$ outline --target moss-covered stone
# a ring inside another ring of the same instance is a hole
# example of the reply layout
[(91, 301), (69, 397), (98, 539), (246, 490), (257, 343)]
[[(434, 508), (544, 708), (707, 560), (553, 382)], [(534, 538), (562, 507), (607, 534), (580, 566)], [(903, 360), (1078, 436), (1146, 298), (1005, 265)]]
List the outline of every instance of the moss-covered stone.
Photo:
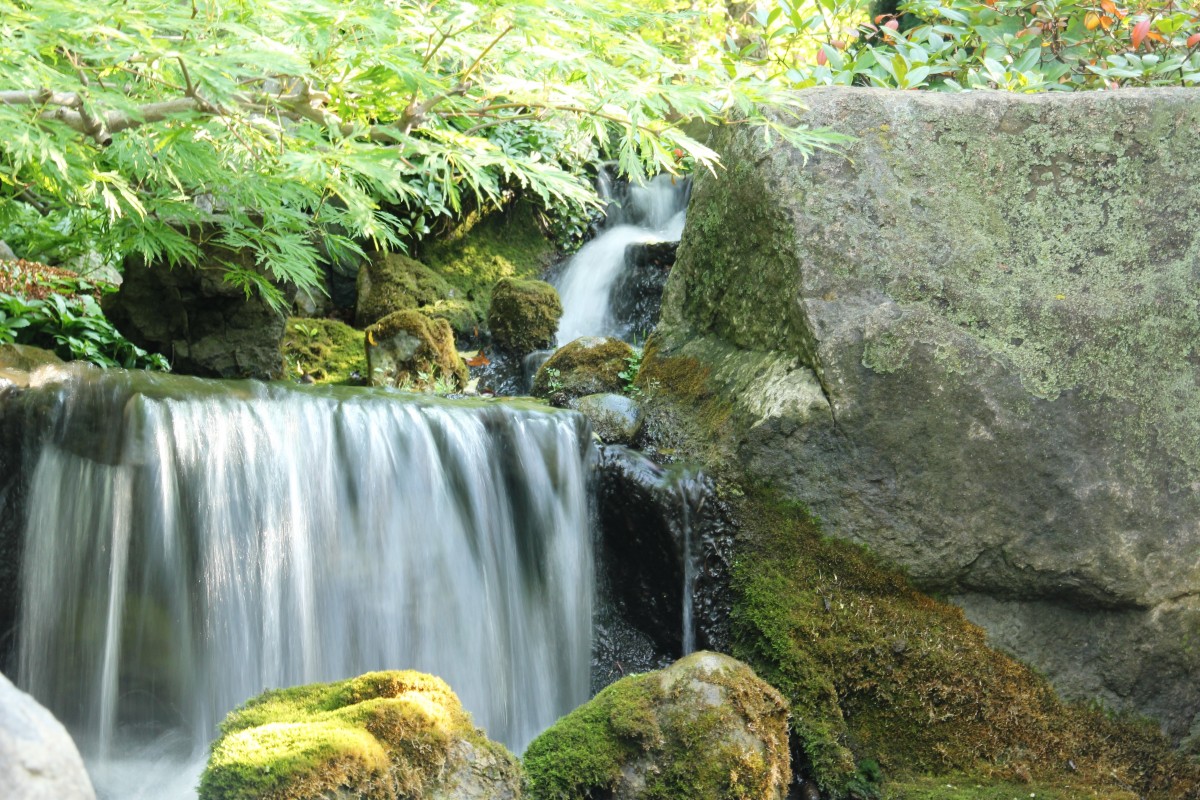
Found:
[(283, 344), (288, 376), (292, 378), (307, 378), (316, 383), (355, 385), (365, 382), (368, 374), (363, 333), (338, 320), (317, 318), (290, 318), (287, 322)]
[(557, 290), (545, 281), (507, 278), (498, 282), (492, 292), (488, 315), (488, 324), (495, 346), (512, 354), (521, 355), (553, 346), (558, 326), (563, 310)]
[(456, 349), (453, 331), (445, 319), (430, 317), (420, 311), (410, 310), (394, 312), (365, 330), (367, 367), (372, 385), (422, 390), (443, 388), (449, 391), (458, 391), (465, 387), (468, 379), (467, 367)]
[(424, 264), (399, 253), (375, 253), (359, 271), (357, 281), (357, 298), (355, 321), (359, 328), (364, 328), (397, 311), (422, 308), (453, 299), (451, 286), (440, 276)]
[(449, 284), (455, 292), (454, 300), (463, 304), (456, 311), (460, 321), (451, 320), (456, 330), (463, 334), (472, 332), (472, 327), (484, 328), (493, 289), (503, 278), (536, 278), (543, 274), (555, 255), (556, 249), (540, 227), (535, 208), (530, 204), (519, 202), (506, 209), (488, 214), (473, 214), (449, 235), (422, 244), (420, 259)]
[(627, 371), (635, 352), (629, 344), (615, 338), (581, 337), (560, 348), (544, 363), (535, 376), (532, 392), (534, 396), (546, 399), (558, 407), (565, 407), (572, 399), (592, 394), (621, 393), (626, 382), (619, 374)]
[(515, 758), (476, 728), (450, 688), (439, 678), (411, 671), (370, 673), (347, 681), (268, 691), (231, 713), (223, 723), (200, 784), (200, 800), (306, 800), (319, 797), (364, 800), (428, 800), (455, 797), (513, 798), (519, 795), (520, 770)]
[(624, 800), (783, 800), (790, 780), (786, 703), (776, 691), (756, 677), (748, 667), (726, 656), (700, 651), (661, 671), (626, 677), (602, 690), (593, 700), (566, 716), (531, 743), (525, 754), (526, 796), (532, 800), (580, 800), (597, 797)]

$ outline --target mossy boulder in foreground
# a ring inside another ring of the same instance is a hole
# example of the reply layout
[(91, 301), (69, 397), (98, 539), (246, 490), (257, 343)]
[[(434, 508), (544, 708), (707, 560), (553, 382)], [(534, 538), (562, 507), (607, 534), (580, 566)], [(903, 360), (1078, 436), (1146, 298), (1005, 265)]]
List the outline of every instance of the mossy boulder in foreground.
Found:
[(593, 700), (568, 715), (532, 742), (525, 753), (526, 797), (535, 800), (580, 800), (603, 797), (615, 800), (781, 800), (786, 796), (790, 779), (786, 702), (778, 692), (755, 676), (749, 667), (727, 656), (698, 651), (665, 670), (627, 677), (601, 691)]
[(289, 378), (307, 378), (316, 383), (357, 384), (364, 382), (367, 372), (363, 333), (338, 320), (315, 318), (289, 318), (282, 345)]
[(533, 395), (547, 399), (556, 406), (565, 407), (572, 399), (592, 394), (621, 392), (625, 382), (620, 373), (627, 370), (634, 351), (630, 345), (616, 338), (581, 337), (560, 348), (542, 366), (534, 378)]
[(552, 347), (563, 310), (557, 290), (547, 282), (536, 280), (502, 279), (493, 289), (488, 314), (488, 326), (496, 346), (500, 349), (516, 355), (524, 355), (536, 350)]
[(371, 385), (413, 389), (418, 390), (432, 388), (440, 384), (452, 390), (464, 388), (468, 378), (466, 366), (456, 350), (453, 331), (446, 320), (432, 318), (419, 311), (409, 310), (393, 313), (366, 329), (366, 355)]
[(200, 783), (200, 800), (309, 800), (315, 797), (345, 800), (503, 800), (520, 796), (520, 765), (514, 756), (475, 727), (450, 688), (439, 678), (412, 671), (370, 673), (351, 680), (271, 691), (253, 699), (226, 718)]

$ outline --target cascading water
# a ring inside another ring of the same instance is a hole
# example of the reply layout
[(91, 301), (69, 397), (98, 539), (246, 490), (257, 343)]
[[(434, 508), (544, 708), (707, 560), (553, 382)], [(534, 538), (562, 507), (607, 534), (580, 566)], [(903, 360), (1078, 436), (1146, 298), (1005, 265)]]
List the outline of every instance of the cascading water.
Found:
[(372, 670), (414, 668), (444, 677), (488, 734), (519, 752), (541, 729), (588, 698), (593, 580), (588, 501), (589, 448), (586, 424), (577, 416), (501, 404), (467, 406), (362, 390), (306, 390), (249, 383), (223, 383), (118, 372), (70, 380), (55, 392), (28, 486), (18, 650), (18, 681), (73, 729), (102, 798), (191, 798), (215, 726), (229, 709), (268, 688), (344, 678)]
[(612, 290), (626, 265), (626, 251), (630, 245), (639, 242), (678, 241), (682, 234), (689, 188), (687, 180), (674, 180), (670, 175), (659, 175), (645, 184), (628, 186), (623, 198), (613, 197), (611, 180), (602, 171), (598, 184), (598, 192), (609, 204), (603, 227), (598, 235), (580, 249), (570, 261), (557, 282), (563, 306), (557, 339), (560, 346), (582, 336), (613, 336), (624, 337), (640, 333), (627, 330), (612, 314)]

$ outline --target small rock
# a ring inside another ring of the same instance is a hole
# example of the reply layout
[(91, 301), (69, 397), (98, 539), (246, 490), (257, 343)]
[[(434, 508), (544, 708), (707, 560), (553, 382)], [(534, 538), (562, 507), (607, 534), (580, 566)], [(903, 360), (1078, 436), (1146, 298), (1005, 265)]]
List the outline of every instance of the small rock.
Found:
[(570, 400), (587, 395), (601, 393), (620, 393), (626, 382), (619, 374), (629, 369), (629, 362), (634, 354), (633, 347), (616, 338), (582, 337), (571, 342), (559, 349), (541, 366), (535, 377), (532, 391), (533, 395), (547, 399), (555, 406), (566, 407)]
[(607, 443), (623, 444), (627, 445), (632, 443), (640, 427), (641, 415), (639, 403), (627, 396), (611, 393), (603, 393), (583, 396), (570, 401), (567, 405), (585, 415), (591, 423), (594, 431)]
[(562, 305), (557, 291), (551, 284), (538, 280), (520, 280), (507, 278), (498, 282), (494, 287), (488, 312), (488, 325), (497, 348), (519, 356), (553, 346), (562, 312)]
[(4, 675), (0, 673), (0, 797), (16, 800), (95, 800), (95, 794), (74, 741), (59, 721), (32, 697), (14, 686)]
[(460, 390), (466, 386), (468, 379), (467, 367), (456, 350), (453, 331), (446, 319), (433, 319), (419, 311), (407, 310), (392, 313), (366, 329), (366, 352), (371, 385), (425, 390), (434, 388), (440, 384), (451, 391)]

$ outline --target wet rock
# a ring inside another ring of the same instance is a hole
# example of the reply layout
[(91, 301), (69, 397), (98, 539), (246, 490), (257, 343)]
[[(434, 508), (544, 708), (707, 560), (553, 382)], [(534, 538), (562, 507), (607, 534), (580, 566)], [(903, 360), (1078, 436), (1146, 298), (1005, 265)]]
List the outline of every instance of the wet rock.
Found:
[[(211, 247), (199, 267), (150, 265), (137, 256), (126, 259), (123, 283), (117, 292), (104, 298), (102, 305), (106, 315), (128, 339), (144, 349), (165, 355), (176, 373), (206, 377), (275, 379), (281, 377), (283, 361), (281, 346), (286, 319), (257, 294), (247, 297), (242, 289), (223, 280), (228, 271), (220, 262), (230, 262), (244, 269), (260, 271), (250, 253)], [(295, 295), (295, 287), (280, 286), (286, 304), (290, 305)]]
[(604, 797), (613, 800), (649, 800), (653, 798), (687, 798), (691, 800), (784, 800), (790, 780), (787, 703), (776, 690), (758, 678), (749, 667), (729, 657), (710, 652), (696, 652), (662, 671), (627, 677), (603, 690), (594, 699), (565, 717), (532, 742), (525, 754), (526, 797), (535, 800), (569, 797)]
[(443, 386), (452, 391), (462, 390), (467, 384), (467, 368), (456, 350), (453, 332), (447, 320), (431, 318), (419, 311), (397, 311), (366, 329), (367, 368), (371, 385), (423, 390)]
[[(1200, 202), (1192, 202), (1200, 185), (1200, 139), (1186, 133), (1200, 124), (1200, 100), (1195, 93), (1166, 89), (1051, 95), (901, 93), (838, 88), (808, 91), (805, 123), (854, 135), (845, 153), (806, 154), (726, 128), (713, 141), (727, 168), (719, 181), (698, 175), (684, 237), (668, 285), (649, 374), (666, 375), (670, 361), (689, 367), (676, 383), (712, 408), (740, 468), (753, 480), (769, 481), (819, 514), (829, 534), (854, 540), (904, 567), (925, 588), (962, 598), (969, 613), (1072, 697), (1089, 697), (1152, 715), (1179, 739), (1200, 716), (1200, 652), (1175, 634), (1200, 621), (1200, 448), (1200, 363), (1195, 334)], [(1099, 659), (1072, 632), (1104, 630)], [(1004, 618), (1030, 626), (1018, 636)]]
[(644, 341), (658, 322), (663, 291), (672, 266), (675, 262), (678, 242), (668, 241), (636, 242), (627, 248), (625, 255), (625, 268), (614, 284), (611, 292), (610, 307), (611, 316), (619, 325), (623, 338), (636, 341)]
[(314, 798), (404, 797), (413, 800), (509, 800), (520, 796), (520, 762), (476, 727), (450, 688), (439, 678), (411, 671), (371, 673), (346, 681), (271, 691), (253, 699), (227, 717), (201, 779), (199, 800), (269, 797), (291, 800)]
[(516, 356), (523, 356), (536, 350), (552, 347), (563, 308), (557, 291), (551, 284), (538, 280), (522, 280), (506, 278), (498, 282), (492, 291), (488, 314), (488, 325), (495, 347)]
[(53, 352), (32, 346), (12, 344), (0, 344), (0, 385), (7, 384), (21, 388), (27, 388), (30, 384), (31, 374), (41, 367), (52, 366), (60, 366), (65, 363)]
[(75, 744), (62, 724), (32, 697), (16, 688), (4, 675), (0, 673), (0, 797), (16, 800), (95, 800), (95, 794)]
[(625, 395), (609, 393), (582, 396), (569, 402), (569, 407), (582, 413), (589, 419), (596, 434), (606, 443), (630, 445), (636, 437), (640, 426), (640, 408), (635, 400)]
[(581, 337), (558, 349), (539, 369), (534, 380), (532, 395), (547, 399), (555, 406), (565, 407), (571, 399), (593, 394), (622, 392), (626, 380), (619, 374), (629, 369), (629, 362), (634, 356), (633, 347), (619, 339), (598, 337)]

